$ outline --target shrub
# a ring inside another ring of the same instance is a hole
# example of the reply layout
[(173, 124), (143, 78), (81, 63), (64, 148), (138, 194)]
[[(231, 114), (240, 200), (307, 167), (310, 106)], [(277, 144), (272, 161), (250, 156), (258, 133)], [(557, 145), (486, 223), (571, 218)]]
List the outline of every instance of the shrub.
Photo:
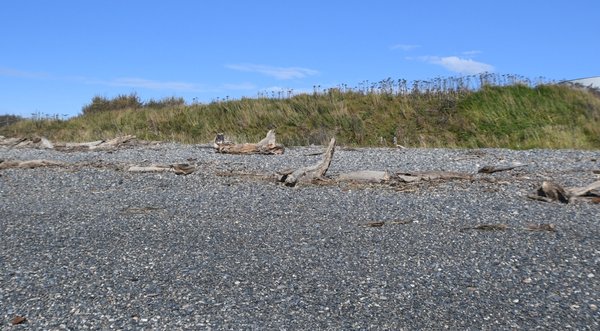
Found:
[(119, 95), (112, 99), (108, 99), (102, 96), (94, 96), (90, 104), (86, 105), (82, 108), (82, 112), (84, 115), (94, 113), (109, 111), (131, 109), (137, 109), (142, 107), (143, 105), (138, 96), (134, 93), (127, 95)]
[(7, 126), (15, 123), (19, 121), (23, 120), (23, 118), (19, 116), (15, 115), (0, 115), (0, 127)]
[(151, 99), (144, 104), (144, 107), (156, 109), (174, 108), (178, 107), (183, 106), (185, 105), (185, 101), (183, 98), (179, 97), (167, 97), (157, 101), (153, 99)]

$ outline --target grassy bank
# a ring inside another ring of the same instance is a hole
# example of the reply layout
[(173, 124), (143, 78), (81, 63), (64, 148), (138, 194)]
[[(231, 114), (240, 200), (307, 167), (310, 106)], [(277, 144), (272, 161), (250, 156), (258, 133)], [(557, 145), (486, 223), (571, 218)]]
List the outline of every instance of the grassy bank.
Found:
[(600, 98), (593, 93), (558, 85), (539, 85), (535, 87), (519, 84), (501, 86), (486, 85), (475, 90), (458, 87), (450, 89), (421, 88), (366, 91), (332, 89), (319, 93), (298, 95), (287, 98), (254, 98), (189, 105), (172, 98), (163, 103), (123, 102), (123, 95), (119, 101), (122, 107), (112, 110), (105, 99), (84, 107), (84, 114), (68, 120), (23, 120), (0, 128), (0, 134), (6, 136), (43, 136), (56, 141), (88, 141), (128, 134), (132, 134), (142, 139), (172, 141), (187, 143), (204, 143), (212, 140), (217, 132), (225, 132), (233, 141), (244, 142), (259, 141), (268, 129), (275, 128), (279, 141), (286, 145), (324, 144), (332, 135), (342, 144), (360, 146), (391, 146), (395, 136), (398, 144), (410, 147), (500, 147), (517, 149), (540, 148), (600, 149)]

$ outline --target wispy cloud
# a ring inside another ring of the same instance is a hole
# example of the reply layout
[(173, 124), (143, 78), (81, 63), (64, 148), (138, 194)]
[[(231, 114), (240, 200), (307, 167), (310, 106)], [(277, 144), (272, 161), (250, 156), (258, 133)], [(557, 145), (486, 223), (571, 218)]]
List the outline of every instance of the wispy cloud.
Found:
[(28, 79), (46, 79), (70, 82), (77, 82), (87, 84), (92, 84), (121, 87), (142, 88), (146, 89), (163, 90), (188, 91), (202, 91), (204, 90), (203, 86), (192, 83), (172, 81), (161, 81), (138, 78), (118, 78), (110, 80), (100, 80), (89, 77), (81, 76), (57, 76), (49, 73), (25, 71), (4, 67), (0, 67), (0, 76), (23, 78)]
[(296, 67), (277, 67), (264, 65), (250, 64), (230, 64), (225, 67), (234, 70), (248, 72), (253, 72), (283, 80), (298, 79), (310, 76), (319, 74), (320, 73), (316, 70), (306, 68)]
[(441, 66), (450, 71), (462, 74), (476, 74), (484, 72), (493, 72), (494, 68), (492, 65), (480, 62), (475, 61), (469, 58), (462, 58), (455, 56), (442, 57), (436, 56), (424, 56), (418, 58), (425, 62)]
[(421, 47), (421, 45), (407, 44), (395, 44), (390, 47), (390, 49), (395, 50), (400, 49), (398, 50), (406, 51), (410, 51)]
[(168, 81), (161, 81), (138, 78), (130, 78), (126, 77), (124, 78), (118, 78), (106, 81), (94, 80), (87, 80), (87, 84), (95, 84), (119, 87), (125, 87), (146, 89), (159, 90), (186, 91), (201, 92), (206, 91), (204, 87), (200, 85), (186, 82)]
[(483, 53), (482, 52), (478, 50), (469, 50), (471, 51), (466, 51), (462, 52), (462, 54), (467, 56), (471, 56), (479, 54)]
[(251, 90), (258, 89), (256, 85), (252, 83), (227, 83), (222, 85), (222, 88), (226, 90)]
[(48, 79), (52, 78), (50, 74), (41, 72), (37, 72), (25, 71), (9, 68), (4, 67), (0, 67), (0, 76), (15, 77), (19, 78), (40, 79)]

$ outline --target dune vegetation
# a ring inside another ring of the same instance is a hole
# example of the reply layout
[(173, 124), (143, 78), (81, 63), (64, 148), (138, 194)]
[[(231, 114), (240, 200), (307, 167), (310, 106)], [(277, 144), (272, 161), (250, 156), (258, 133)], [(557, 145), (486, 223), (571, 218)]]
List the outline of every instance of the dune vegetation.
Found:
[(260, 140), (269, 129), (276, 129), (278, 141), (286, 145), (324, 144), (334, 135), (340, 144), (355, 146), (388, 146), (468, 148), (496, 147), (516, 149), (551, 148), (600, 149), (600, 99), (596, 91), (559, 84), (536, 81), (513, 75), (482, 74), (475, 76), (447, 78), (411, 82), (388, 79), (373, 83), (364, 82), (353, 88), (344, 85), (323, 90), (316, 86), (313, 93), (274, 92), (251, 98), (217, 100), (207, 104), (187, 104), (183, 99), (173, 97), (160, 100), (142, 101), (136, 94), (120, 95), (111, 99), (96, 95), (89, 104), (83, 106), (81, 115), (63, 120), (53, 117), (12, 120), (0, 126), (0, 136), (43, 136), (55, 141), (89, 141), (130, 134), (145, 140), (174, 141), (184, 143), (205, 143), (211, 141), (217, 132), (223, 132), (234, 142), (252, 142)]

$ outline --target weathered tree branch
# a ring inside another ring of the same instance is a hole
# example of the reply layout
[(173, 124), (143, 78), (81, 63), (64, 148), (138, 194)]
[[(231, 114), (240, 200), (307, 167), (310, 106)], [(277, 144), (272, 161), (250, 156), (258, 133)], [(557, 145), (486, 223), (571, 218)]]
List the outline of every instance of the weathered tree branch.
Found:
[(312, 181), (316, 179), (324, 179), (324, 176), (330, 165), (334, 154), (336, 141), (335, 138), (332, 138), (327, 148), (323, 154), (323, 159), (318, 163), (314, 165), (306, 167), (299, 168), (288, 174), (283, 174), (281, 180), (288, 186), (294, 186), (300, 181), (304, 182), (308, 182)]

